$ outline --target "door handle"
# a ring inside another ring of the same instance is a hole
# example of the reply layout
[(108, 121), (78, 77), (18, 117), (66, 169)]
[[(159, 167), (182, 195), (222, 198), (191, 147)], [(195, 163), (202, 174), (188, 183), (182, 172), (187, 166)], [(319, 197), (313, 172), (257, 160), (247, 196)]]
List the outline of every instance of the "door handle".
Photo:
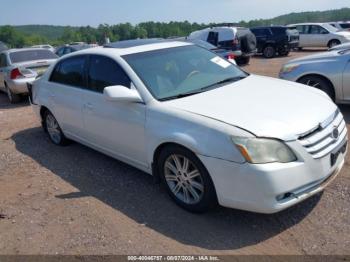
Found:
[(94, 109), (93, 108), (93, 105), (91, 103), (87, 103), (83, 105), (86, 106), (84, 107), (90, 110)]

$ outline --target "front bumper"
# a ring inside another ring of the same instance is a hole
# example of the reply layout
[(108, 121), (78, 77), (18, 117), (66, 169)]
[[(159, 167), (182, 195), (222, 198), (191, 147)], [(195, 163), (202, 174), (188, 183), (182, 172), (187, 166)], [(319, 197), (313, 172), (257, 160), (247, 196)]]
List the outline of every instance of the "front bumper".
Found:
[(28, 92), (27, 83), (31, 83), (31, 82), (35, 81), (35, 77), (31, 78), (27, 78), (10, 80), (6, 80), (7, 85), (10, 90), (15, 94), (28, 94)]
[[(289, 163), (276, 163), (256, 165), (247, 163), (241, 164), (219, 159), (203, 156), (198, 156), (204, 164), (211, 175), (217, 194), (219, 204), (226, 207), (262, 213), (276, 213), (294, 205), (322, 191), (337, 176), (344, 164), (344, 159), (346, 152), (341, 153), (332, 167), (330, 154), (322, 158), (318, 159), (313, 158), (305, 152), (301, 155), (299, 155), (301, 160)], [(291, 149), (296, 146), (297, 142), (290, 142)], [(343, 146), (347, 144), (347, 139), (340, 144)], [(336, 150), (341, 149), (340, 145)]]

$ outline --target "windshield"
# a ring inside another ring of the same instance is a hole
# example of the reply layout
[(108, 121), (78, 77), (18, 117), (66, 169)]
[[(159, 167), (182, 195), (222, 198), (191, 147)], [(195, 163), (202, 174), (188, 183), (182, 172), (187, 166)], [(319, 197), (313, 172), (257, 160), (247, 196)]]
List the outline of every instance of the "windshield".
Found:
[(193, 43), (199, 46), (209, 50), (216, 49), (217, 49), (217, 47), (205, 41), (194, 39), (192, 40), (188, 40), (188, 41)]
[(10, 53), (10, 59), (12, 63), (19, 63), (28, 61), (39, 60), (56, 59), (57, 57), (55, 54), (48, 50), (41, 49), (39, 50), (29, 50), (14, 52)]
[(203, 48), (193, 45), (188, 46), (165, 49), (127, 55), (123, 57), (138, 75), (155, 98), (159, 100), (164, 100), (173, 99), (187, 95), (203, 92), (220, 86), (220, 84), (232, 81), (236, 81), (247, 76), (247, 74), (234, 65), (224, 59), (219, 57), (214, 53)]
[(329, 24), (323, 24), (322, 26), (330, 32), (338, 32), (339, 30), (331, 25)]

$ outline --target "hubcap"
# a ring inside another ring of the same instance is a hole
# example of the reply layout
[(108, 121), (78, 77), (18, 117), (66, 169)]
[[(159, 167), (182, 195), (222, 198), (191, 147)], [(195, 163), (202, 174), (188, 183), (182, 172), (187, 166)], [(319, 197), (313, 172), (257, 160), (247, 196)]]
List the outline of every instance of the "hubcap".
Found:
[(330, 48), (337, 46), (338, 44), (339, 46), (338, 42), (334, 41), (332, 43), (331, 41)]
[(48, 133), (50, 137), (56, 144), (60, 143), (61, 139), (61, 134), (58, 123), (57, 122), (55, 118), (50, 114), (48, 114), (46, 120), (46, 125)]
[(183, 156), (174, 154), (169, 156), (165, 163), (164, 167), (165, 177), (167, 183), (172, 192), (178, 199), (187, 204), (194, 204), (198, 203), (202, 199), (204, 192), (204, 185), (202, 177), (199, 171), (195, 165), (187, 158)]
[(274, 49), (270, 47), (268, 47), (267, 49), (266, 47), (265, 54), (267, 57), (272, 57), (274, 52)]
[(321, 86), (319, 82), (315, 81), (313, 81), (309, 79), (310, 80), (307, 80), (305, 84), (309, 86), (311, 86), (317, 88), (321, 88)]

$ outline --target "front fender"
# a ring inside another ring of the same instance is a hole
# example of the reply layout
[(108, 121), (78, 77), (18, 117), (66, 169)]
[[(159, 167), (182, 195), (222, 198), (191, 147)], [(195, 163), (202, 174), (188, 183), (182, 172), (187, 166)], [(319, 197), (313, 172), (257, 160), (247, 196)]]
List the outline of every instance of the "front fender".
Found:
[(147, 153), (148, 163), (152, 163), (155, 152), (158, 147), (166, 143), (175, 143), (187, 148), (196, 154), (216, 158), (222, 159), (238, 163), (243, 163), (246, 161), (231, 141), (230, 135), (243, 136), (251, 136), (253, 135), (243, 130), (218, 121), (191, 113), (168, 110), (148, 109), (147, 114), (146, 129)]

